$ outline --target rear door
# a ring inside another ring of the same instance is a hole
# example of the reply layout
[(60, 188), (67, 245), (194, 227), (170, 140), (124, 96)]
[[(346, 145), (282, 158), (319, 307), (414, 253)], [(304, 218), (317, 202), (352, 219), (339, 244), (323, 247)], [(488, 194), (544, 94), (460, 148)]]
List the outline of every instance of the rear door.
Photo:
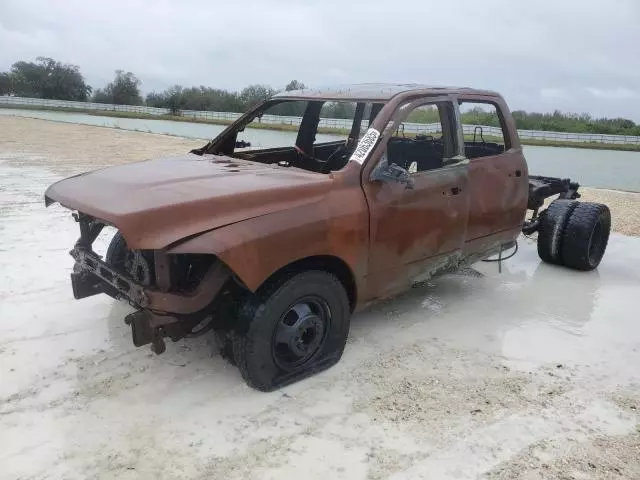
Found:
[(459, 96), (461, 120), (465, 134), (465, 155), (469, 160), (469, 175), (470, 206), (465, 250), (473, 251), (475, 245), (492, 243), (492, 237), (501, 237), (502, 233), (512, 231), (521, 227), (526, 209), (528, 194), (528, 177), (527, 166), (515, 130), (515, 124), (501, 97)]
[(394, 163), (405, 169), (409, 173), (411, 186), (394, 181), (373, 181), (363, 178), (363, 188), (370, 210), (370, 249), (367, 288), (369, 299), (391, 295), (407, 287), (412, 282), (425, 278), (457, 261), (465, 239), (469, 202), (468, 163), (460, 153), (460, 133), (457, 127), (455, 106), (448, 97), (417, 100), (401, 104), (383, 133), (379, 148), (385, 149), (376, 168)]

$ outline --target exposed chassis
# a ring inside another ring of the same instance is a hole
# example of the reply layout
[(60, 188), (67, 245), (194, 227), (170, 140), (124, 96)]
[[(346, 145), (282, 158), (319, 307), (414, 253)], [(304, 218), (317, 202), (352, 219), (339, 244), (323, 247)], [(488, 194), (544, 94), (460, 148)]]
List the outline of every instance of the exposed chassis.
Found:
[(574, 200), (581, 197), (578, 191), (580, 186), (578, 182), (573, 182), (569, 179), (563, 179), (555, 177), (535, 176), (529, 175), (529, 195), (527, 208), (533, 211), (532, 217), (524, 222), (522, 230), (524, 234), (529, 235), (538, 230), (540, 218), (538, 214), (540, 209), (544, 204), (545, 199), (559, 194), (558, 198)]
[(137, 311), (125, 317), (126, 323), (131, 325), (134, 345), (139, 346), (151, 343), (153, 351), (158, 354), (166, 350), (163, 337), (167, 336), (175, 340), (189, 335), (192, 325), (184, 320), (191, 315), (201, 311), (211, 304), (231, 276), (229, 269), (220, 261), (214, 262), (194, 290), (187, 292), (169, 292), (171, 284), (170, 263), (166, 252), (156, 251), (154, 255), (155, 269), (155, 284), (159, 287), (147, 287), (136, 282), (126, 274), (113, 268), (91, 249), (93, 243), (105, 225), (89, 216), (78, 214), (73, 216), (80, 224), (81, 236), (70, 253), (75, 260), (71, 281), (74, 298), (79, 299), (102, 293), (106, 293), (114, 298), (127, 300)]

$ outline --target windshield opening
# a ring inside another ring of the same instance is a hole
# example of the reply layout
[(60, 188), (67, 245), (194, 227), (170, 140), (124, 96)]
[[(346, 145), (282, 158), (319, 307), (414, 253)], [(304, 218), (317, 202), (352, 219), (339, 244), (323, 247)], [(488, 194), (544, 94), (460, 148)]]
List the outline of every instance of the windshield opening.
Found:
[(359, 139), (365, 132), (373, 117), (380, 109), (378, 105), (367, 102), (314, 100), (275, 100), (265, 104), (246, 119), (238, 121), (218, 137), (207, 150), (208, 153), (223, 154), (231, 157), (287, 167), (294, 167), (318, 173), (327, 173), (340, 170), (346, 165)]

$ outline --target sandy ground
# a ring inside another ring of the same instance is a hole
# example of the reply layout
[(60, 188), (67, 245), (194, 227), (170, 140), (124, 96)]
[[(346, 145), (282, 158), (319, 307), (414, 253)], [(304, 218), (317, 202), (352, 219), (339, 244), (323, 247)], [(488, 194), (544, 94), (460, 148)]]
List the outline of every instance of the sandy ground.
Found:
[[(167, 353), (158, 357), (131, 345), (129, 329), (121, 322), (129, 307), (102, 296), (73, 301), (68, 278), (72, 262), (67, 253), (78, 232), (67, 211), (57, 206), (44, 210), (41, 192), (62, 175), (110, 163), (184, 150), (194, 143), (175, 138), (26, 119), (0, 120), (0, 479), (166, 478), (227, 479), (311, 478), (330, 479), (639, 479), (640, 475), (640, 336), (636, 297), (640, 283), (640, 239), (614, 234), (604, 261), (596, 272), (580, 273), (539, 263), (533, 242), (523, 238), (520, 251), (499, 273), (495, 264), (479, 264), (476, 269), (442, 277), (354, 317), (347, 348), (341, 363), (322, 374), (268, 395), (247, 388), (236, 370), (220, 358), (210, 337), (168, 344)], [(103, 249), (109, 238), (100, 238)]]

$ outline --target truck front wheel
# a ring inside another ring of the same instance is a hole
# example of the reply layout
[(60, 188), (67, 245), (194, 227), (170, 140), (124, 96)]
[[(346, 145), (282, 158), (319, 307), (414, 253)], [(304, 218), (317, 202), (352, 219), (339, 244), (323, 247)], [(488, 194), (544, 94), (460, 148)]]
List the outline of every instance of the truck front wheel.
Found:
[(121, 271), (125, 271), (125, 263), (127, 254), (129, 250), (125, 240), (121, 233), (118, 230), (112, 239), (107, 249), (105, 261), (113, 267)]
[(342, 284), (334, 275), (321, 271), (307, 271), (287, 276), (270, 284), (245, 300), (240, 309), (238, 323), (233, 332), (233, 353), (235, 361), (245, 381), (252, 387), (262, 391), (270, 391), (322, 371), (338, 362), (343, 352), (349, 330), (350, 310), (348, 297)]
[(106, 263), (118, 270), (129, 275), (132, 279), (141, 284), (147, 286), (152, 284), (154, 280), (154, 260), (152, 251), (130, 250), (122, 234), (118, 230), (112, 239), (108, 247), (105, 258)]

